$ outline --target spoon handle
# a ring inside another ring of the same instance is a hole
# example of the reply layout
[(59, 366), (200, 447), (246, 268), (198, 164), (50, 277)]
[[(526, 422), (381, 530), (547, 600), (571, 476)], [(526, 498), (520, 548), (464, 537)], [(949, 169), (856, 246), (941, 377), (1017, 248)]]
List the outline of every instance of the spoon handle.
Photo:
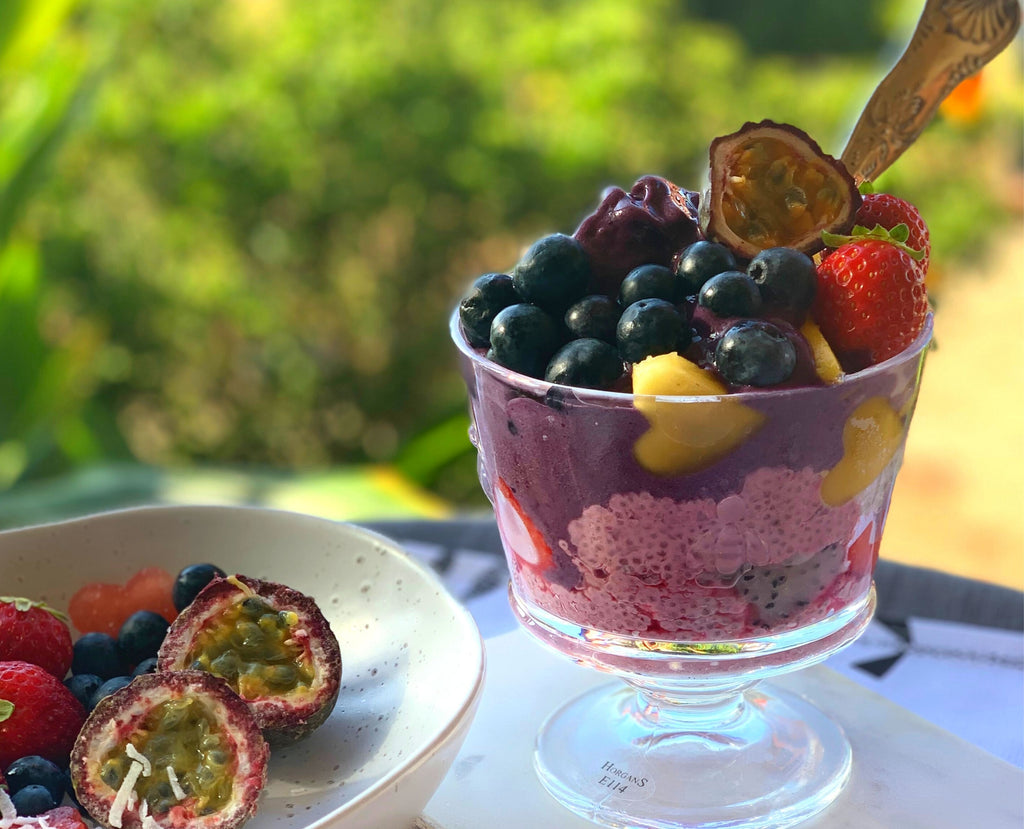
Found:
[(874, 179), (892, 164), (919, 135), (931, 119), (942, 100), (965, 78), (975, 73), (1008, 45), (1020, 27), (1021, 9), (1018, 0), (928, 0), (907, 49), (875, 91), (854, 128), (841, 159), (857, 181)]

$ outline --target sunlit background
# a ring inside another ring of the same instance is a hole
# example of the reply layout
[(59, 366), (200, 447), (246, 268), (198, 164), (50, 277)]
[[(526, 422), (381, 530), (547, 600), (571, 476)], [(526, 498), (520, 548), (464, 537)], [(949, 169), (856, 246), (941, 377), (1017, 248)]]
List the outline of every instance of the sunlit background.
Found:
[[(762, 117), (795, 123), (837, 156), (859, 112), (910, 36), (923, 4), (917, 0), (558, 1), (380, 0), (3, 0), (0, 23), (0, 525), (10, 526), (144, 501), (251, 501), (344, 518), (449, 514), (485, 508), (466, 431), (465, 396), (445, 327), (454, 300), (476, 274), (510, 268), (525, 245), (546, 231), (572, 231), (608, 184), (628, 185), (641, 174), (658, 173), (699, 190), (711, 139)], [(918, 204), (931, 226), (938, 348), (932, 359), (882, 555), (1018, 586), (1024, 585), (1024, 402), (1022, 189), (1024, 98), (1019, 40), (979, 77), (963, 85), (917, 143), (878, 183)]]

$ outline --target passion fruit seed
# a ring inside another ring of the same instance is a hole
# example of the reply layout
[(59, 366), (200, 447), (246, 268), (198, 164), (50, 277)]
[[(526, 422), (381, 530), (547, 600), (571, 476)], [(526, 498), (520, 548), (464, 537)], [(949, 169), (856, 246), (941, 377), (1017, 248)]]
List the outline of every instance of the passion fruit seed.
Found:
[(314, 679), (314, 669), (303, 648), (292, 638), (292, 630), (299, 617), (292, 611), (276, 611), (259, 596), (249, 596), (241, 601), (228, 606), (197, 634), (186, 662), (192, 669), (205, 671), (225, 679), (245, 700), (278, 695), (311, 686)]
[(102, 758), (99, 775), (102, 781), (113, 790), (119, 789), (139, 755), (149, 763), (149, 773), (140, 775), (133, 786), (137, 796), (146, 801), (151, 814), (164, 814), (185, 799), (190, 799), (195, 815), (212, 814), (224, 808), (231, 799), (235, 769), (234, 757), (229, 740), (205, 706), (193, 697), (183, 697), (163, 702), (153, 708), (130, 738), (131, 750), (115, 749)]

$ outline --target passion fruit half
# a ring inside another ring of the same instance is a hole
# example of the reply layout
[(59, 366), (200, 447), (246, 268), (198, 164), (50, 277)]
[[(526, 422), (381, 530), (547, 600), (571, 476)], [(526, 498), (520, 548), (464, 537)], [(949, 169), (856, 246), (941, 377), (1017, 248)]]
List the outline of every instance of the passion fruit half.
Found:
[(339, 693), (342, 663), (338, 642), (328, 623), (312, 598), (284, 585), (239, 575), (213, 579), (177, 618), (168, 631), (158, 655), (158, 671), (201, 670), (222, 678), (251, 708), (270, 745), (285, 745), (306, 737), (327, 719), (334, 707)]
[(100, 825), (117, 829), (237, 829), (256, 813), (258, 799), (266, 781), (269, 750), (251, 710), (224, 681), (201, 671), (143, 675), (100, 702), (87, 719), (75, 743), (70, 762), (71, 779), (78, 801)]
[(824, 153), (818, 144), (805, 132), (793, 126), (765, 120), (758, 123), (747, 123), (735, 133), (714, 139), (710, 147), (710, 182), (699, 203), (699, 225), (707, 237), (728, 247), (740, 258), (751, 259), (761, 250), (774, 247), (790, 247), (811, 254), (823, 248), (822, 231), (845, 233), (851, 230), (861, 199), (856, 183), (841, 161)]

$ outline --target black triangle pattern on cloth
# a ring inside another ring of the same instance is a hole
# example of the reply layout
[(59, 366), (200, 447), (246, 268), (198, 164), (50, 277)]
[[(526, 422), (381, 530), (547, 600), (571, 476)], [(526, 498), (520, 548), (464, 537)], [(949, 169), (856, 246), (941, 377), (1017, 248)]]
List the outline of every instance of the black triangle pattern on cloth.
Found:
[(880, 623), (896, 634), (906, 645), (893, 655), (877, 659), (854, 663), (854, 667), (859, 669), (877, 678), (881, 678), (894, 667), (909, 649), (911, 638), (909, 627), (906, 620), (879, 620)]

